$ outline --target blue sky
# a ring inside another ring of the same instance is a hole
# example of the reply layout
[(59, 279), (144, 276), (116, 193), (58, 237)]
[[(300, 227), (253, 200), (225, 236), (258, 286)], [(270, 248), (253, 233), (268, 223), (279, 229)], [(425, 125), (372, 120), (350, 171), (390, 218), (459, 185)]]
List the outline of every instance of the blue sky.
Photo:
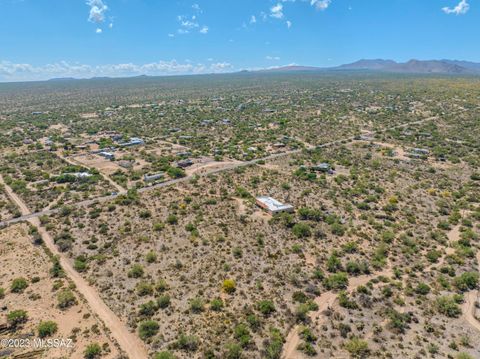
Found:
[(142, 74), (154, 75), (223, 72), (296, 64), (320, 66), (332, 66), (355, 61), (361, 58), (385, 58), (403, 61), (413, 58), (422, 59), (462, 59), (480, 62), (480, 47), (476, 45), (480, 34), (480, 0), (191, 0), (0, 0), (0, 81), (36, 80), (57, 77), (128, 76)]

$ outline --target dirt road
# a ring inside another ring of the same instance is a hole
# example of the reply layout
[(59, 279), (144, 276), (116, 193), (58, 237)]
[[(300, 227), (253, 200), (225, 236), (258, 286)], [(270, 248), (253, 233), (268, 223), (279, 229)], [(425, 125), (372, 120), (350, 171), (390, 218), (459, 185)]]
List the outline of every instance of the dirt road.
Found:
[[(476, 309), (475, 304), (478, 300), (480, 304), (480, 290), (473, 290), (465, 294), (465, 301), (462, 306), (462, 318), (473, 327), (480, 332), (480, 321), (475, 316)], [(479, 271), (480, 271), (480, 252), (478, 252), (476, 257)]]
[[(74, 283), (79, 293), (81, 293), (91, 309), (106, 326), (109, 329), (112, 336), (117, 342), (122, 350), (127, 354), (130, 359), (144, 359), (148, 358), (147, 350), (135, 333), (131, 333), (126, 326), (108, 307), (99, 296), (95, 289), (88, 284), (72, 266), (67, 257), (57, 249), (51, 236), (42, 226), (37, 216), (28, 220), (31, 224), (38, 228), (39, 233), (48, 249), (55, 255), (59, 257), (61, 265), (67, 275)], [(23, 215), (29, 215), (30, 211), (23, 201), (15, 194), (9, 186), (5, 184), (0, 174), (0, 183), (5, 185), (5, 189), (7, 194), (10, 198), (20, 209)]]

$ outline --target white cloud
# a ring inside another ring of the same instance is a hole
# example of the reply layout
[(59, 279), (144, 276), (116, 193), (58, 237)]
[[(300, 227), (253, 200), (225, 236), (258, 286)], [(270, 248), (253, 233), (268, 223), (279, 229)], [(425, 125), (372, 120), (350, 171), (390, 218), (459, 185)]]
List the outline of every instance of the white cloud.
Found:
[(202, 11), (199, 5), (200, 4), (196, 4), (196, 3), (192, 5), (192, 9), (194, 9), (196, 11), (200, 12)]
[(283, 10), (283, 5), (280, 3), (276, 4), (278, 5), (273, 6), (270, 10), (270, 16), (274, 18), (281, 19), (284, 17)]
[(194, 64), (186, 62), (182, 63), (173, 60), (171, 61), (161, 61), (144, 64), (132, 64), (134, 63), (100, 65), (95, 66), (77, 63), (73, 64), (65, 61), (41, 66), (34, 66), (30, 64), (18, 64), (6, 61), (0, 61), (0, 81), (21, 81), (44, 80), (52, 78), (70, 77), (81, 78), (102, 77), (100, 76), (119, 77), (146, 75), (156, 76), (165, 75), (178, 75), (191, 74), (214, 73), (222, 73), (231, 71), (235, 68), (229, 62), (220, 62), (205, 64)]
[(266, 56), (266, 59), (270, 61), (279, 61), (280, 59), (280, 57), (276, 56)]
[(96, 31), (97, 34), (100, 34), (104, 31), (100, 28), (97, 28)]
[(311, 0), (310, 4), (316, 8), (318, 10), (326, 10), (330, 5), (332, 1), (333, 0)]
[(90, 8), (90, 9), (88, 21), (99, 24), (104, 22), (105, 20), (105, 14), (108, 10), (108, 8), (106, 4), (101, 0), (87, 0), (86, 4), (91, 7)]
[(207, 34), (209, 31), (209, 27), (205, 25), (200, 25), (200, 24), (196, 15), (189, 16), (185, 15), (180, 15), (176, 17), (179, 23), (180, 27), (177, 31), (178, 34), (188, 34), (194, 30), (197, 31), (202, 34)]
[(252, 15), (249, 22), (251, 23), (249, 24), (254, 24), (258, 21), (257, 20), (255, 15)]
[(292, 25), (292, 22), (288, 20), (287, 19), (286, 24), (288, 29), (290, 29)]
[(442, 8), (442, 11), (447, 14), (453, 14), (458, 15), (465, 14), (469, 11), (470, 7), (469, 2), (468, 4), (467, 0), (461, 0), (458, 4), (458, 5), (453, 8), (445, 7)]

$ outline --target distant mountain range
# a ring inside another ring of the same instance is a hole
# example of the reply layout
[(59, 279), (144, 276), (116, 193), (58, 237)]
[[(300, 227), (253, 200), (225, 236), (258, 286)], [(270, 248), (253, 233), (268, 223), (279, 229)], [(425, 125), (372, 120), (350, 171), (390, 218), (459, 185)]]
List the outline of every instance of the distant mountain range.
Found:
[(397, 73), (432, 74), (476, 75), (480, 75), (480, 63), (476, 63), (467, 61), (449, 60), (412, 60), (402, 63), (391, 60), (377, 59), (363, 59), (350, 64), (345, 64), (337, 67), (323, 68), (319, 67), (297, 66), (288, 66), (263, 70), (259, 72), (300, 72), (323, 71), (362, 71), (373, 71)]

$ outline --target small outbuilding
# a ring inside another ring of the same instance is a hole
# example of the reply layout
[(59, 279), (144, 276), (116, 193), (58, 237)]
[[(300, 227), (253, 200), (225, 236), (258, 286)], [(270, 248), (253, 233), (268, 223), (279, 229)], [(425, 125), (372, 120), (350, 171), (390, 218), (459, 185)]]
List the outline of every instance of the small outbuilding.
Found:
[(272, 214), (275, 214), (285, 212), (291, 212), (295, 211), (293, 206), (288, 204), (284, 204), (271, 197), (265, 196), (261, 196), (256, 198), (256, 202), (257, 206), (258, 206)]

